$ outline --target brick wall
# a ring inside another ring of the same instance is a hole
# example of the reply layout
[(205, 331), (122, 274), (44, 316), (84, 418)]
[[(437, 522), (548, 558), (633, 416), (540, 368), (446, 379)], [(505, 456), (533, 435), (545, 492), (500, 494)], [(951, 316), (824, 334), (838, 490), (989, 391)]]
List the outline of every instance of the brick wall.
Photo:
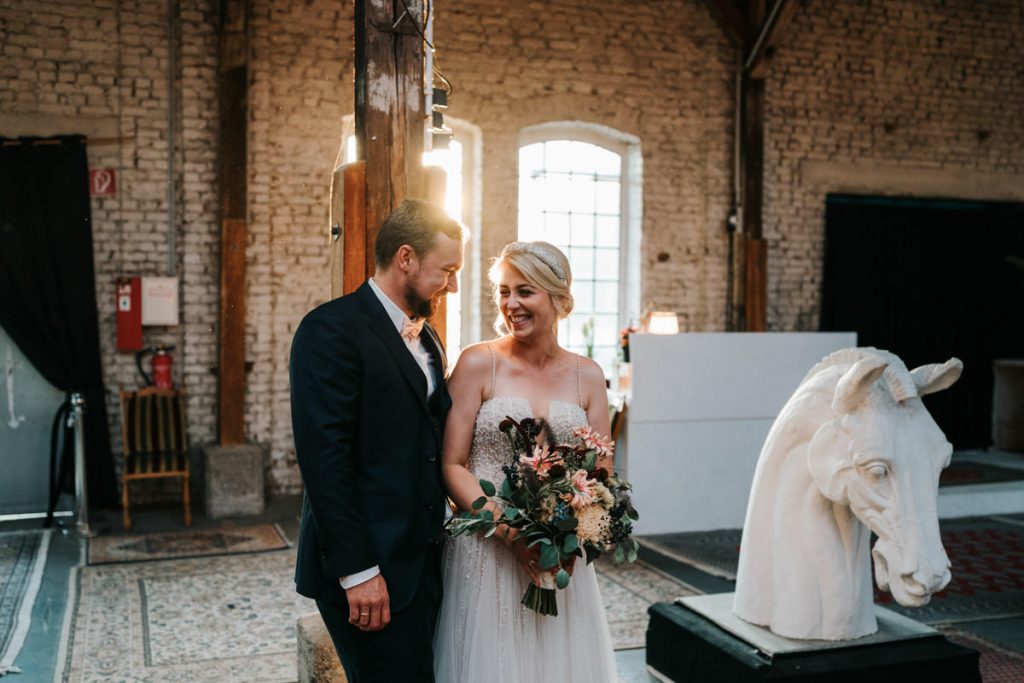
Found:
[[(642, 301), (678, 311), (686, 330), (719, 330), (724, 328), (726, 280), (725, 222), (731, 194), (734, 54), (699, 0), (582, 2), (447, 0), (435, 3), (437, 57), (456, 88), (449, 114), (479, 127), (482, 138), (482, 254), (488, 258), (516, 235), (517, 137), (522, 128), (550, 121), (578, 121), (603, 125), (639, 138), (643, 162)], [(1019, 2), (861, 0), (841, 3), (803, 3), (774, 56), (765, 94), (765, 234), (769, 241), (769, 324), (773, 330), (814, 329), (817, 323), (825, 192), (870, 187), (873, 170), (896, 168), (903, 191), (930, 193), (937, 178), (974, 173), (1012, 186), (1024, 173), (1024, 76), (1020, 47), (1024, 40)], [(104, 365), (109, 388), (137, 383), (132, 357), (113, 351), (113, 279), (119, 274), (165, 274), (169, 268), (182, 277), (182, 326), (147, 332), (147, 343), (177, 343), (176, 367), (189, 391), (190, 437), (199, 445), (215, 439), (216, 380), (208, 368), (216, 363), (218, 288), (216, 165), (216, 14), (213, 0), (181, 0), (176, 94), (175, 221), (168, 238), (168, 27), (165, 3), (124, 0), (88, 3), (0, 0), (0, 116), (31, 115), (114, 123), (121, 144), (89, 147), (91, 165), (119, 168), (120, 196), (94, 200), (93, 209)], [(340, 142), (341, 118), (352, 111), (352, 3), (333, 0), (255, 0), (253, 4), (249, 155), (250, 229), (248, 253), (247, 360), (252, 361), (246, 401), (247, 435), (266, 449), (270, 490), (294, 492), (300, 488), (291, 440), (287, 364), (291, 334), (306, 311), (329, 297), (326, 233), (330, 177)], [(486, 335), (492, 309), (484, 303), (482, 319)]]
[[(820, 302), (825, 193), (842, 191), (1024, 200), (1024, 6), (1014, 0), (975, 2), (966, 1), (873, 0), (869, 1), (804, 4), (783, 38), (766, 86), (764, 233), (769, 242), (768, 326), (775, 330), (817, 329)], [(843, 169), (816, 183), (813, 169)], [(881, 170), (886, 172), (887, 183), (871, 181)], [(981, 180), (979, 188), (970, 187), (972, 177)], [(999, 188), (1016, 184), (1016, 192)]]
[[(117, 387), (139, 384), (133, 354), (116, 352), (114, 332), (114, 280), (120, 275), (178, 275), (183, 283), (180, 293), (182, 325), (176, 328), (146, 328), (145, 344), (176, 344), (176, 378), (188, 388), (189, 436), (194, 443), (209, 442), (215, 431), (215, 381), (208, 368), (215, 359), (218, 279), (215, 174), (216, 89), (215, 17), (212, 0), (181, 0), (174, 28), (170, 28), (165, 3), (100, 0), (88, 4), (66, 1), (39, 3), (26, 0), (0, 1), (0, 134), (81, 133), (107, 141), (87, 146), (90, 167), (112, 167), (118, 172), (118, 195), (92, 199), (96, 293), (99, 304), (102, 361), (108, 390), (107, 406), (114, 449), (120, 451)], [(170, 164), (169, 77), (174, 86), (174, 164)], [(181, 49), (173, 73), (169, 74), (170, 32), (178, 33)]]

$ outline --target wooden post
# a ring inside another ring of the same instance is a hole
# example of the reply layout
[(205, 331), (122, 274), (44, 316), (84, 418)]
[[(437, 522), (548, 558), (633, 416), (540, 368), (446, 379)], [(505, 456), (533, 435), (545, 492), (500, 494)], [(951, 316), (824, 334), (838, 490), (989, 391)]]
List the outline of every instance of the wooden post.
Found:
[(763, 119), (765, 92), (764, 79), (768, 72), (768, 60), (777, 43), (797, 12), (799, 3), (792, 0), (773, 0), (770, 14), (765, 0), (749, 0), (738, 5), (734, 0), (704, 0), (705, 6), (726, 37), (740, 50), (741, 60), (738, 76), (739, 80), (737, 114), (741, 121), (739, 133), (740, 179), (736, 190), (741, 208), (742, 219), (739, 233), (732, 238), (730, 254), (734, 276), (730, 283), (731, 307), (729, 314), (730, 328), (764, 332), (767, 328), (767, 249), (763, 234)]
[[(744, 318), (746, 331), (766, 331), (766, 251), (763, 235), (763, 127), (764, 81), (752, 79), (745, 75), (742, 130), (743, 224), (746, 246), (745, 252), (746, 260), (744, 283)], [(753, 265), (749, 259), (754, 254), (762, 263)]]
[[(374, 273), (373, 244), (381, 224), (406, 196), (423, 196), (422, 159), (425, 126), (424, 69), (425, 43), (422, 35), (424, 12), (422, 0), (355, 0), (355, 123), (358, 149), (366, 163), (365, 180), (365, 277)], [(349, 271), (350, 259), (346, 252), (345, 271)]]
[(245, 344), (245, 310), (247, 219), (247, 119), (248, 69), (247, 0), (223, 0), (219, 41), (219, 184), (221, 224), (220, 312), (219, 335), (219, 425), (219, 442), (221, 446), (244, 444)]
[[(763, 239), (762, 215), (763, 197), (763, 136), (764, 80), (753, 78), (746, 64), (757, 45), (757, 39), (763, 27), (766, 13), (765, 0), (749, 0), (747, 6), (748, 40), (743, 52), (745, 58), (741, 89), (743, 99), (740, 108), (742, 118), (741, 129), (741, 167), (743, 214), (742, 227), (745, 237), (744, 260), (744, 328), (748, 331), (766, 331), (766, 267), (757, 267), (766, 264), (766, 251)], [(751, 263), (752, 256), (758, 263)]]

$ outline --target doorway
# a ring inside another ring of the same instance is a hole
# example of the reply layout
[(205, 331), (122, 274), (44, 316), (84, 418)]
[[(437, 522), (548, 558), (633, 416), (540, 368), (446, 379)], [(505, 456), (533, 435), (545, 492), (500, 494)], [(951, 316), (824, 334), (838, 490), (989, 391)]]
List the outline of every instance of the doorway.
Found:
[(821, 323), (821, 331), (857, 331), (859, 345), (886, 349), (901, 357), (909, 368), (958, 357), (965, 363), (962, 378), (951, 389), (924, 398), (927, 407), (956, 450), (987, 448), (991, 443), (994, 359), (1024, 357), (1024, 204), (932, 199), (912, 199), (837, 194), (827, 196)]

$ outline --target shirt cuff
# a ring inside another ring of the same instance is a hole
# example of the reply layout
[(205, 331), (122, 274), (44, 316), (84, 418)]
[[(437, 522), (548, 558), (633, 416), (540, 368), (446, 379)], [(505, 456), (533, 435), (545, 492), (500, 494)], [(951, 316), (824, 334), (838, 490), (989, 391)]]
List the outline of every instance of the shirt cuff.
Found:
[(374, 566), (353, 574), (339, 578), (339, 582), (342, 588), (346, 590), (366, 582), (380, 574), (380, 570), (379, 566)]

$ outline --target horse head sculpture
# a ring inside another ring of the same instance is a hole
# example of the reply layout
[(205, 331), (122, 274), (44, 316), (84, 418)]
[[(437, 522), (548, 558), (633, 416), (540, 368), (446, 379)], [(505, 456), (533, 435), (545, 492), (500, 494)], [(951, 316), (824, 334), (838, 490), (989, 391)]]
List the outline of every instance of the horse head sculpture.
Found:
[[(950, 581), (949, 562), (940, 539), (937, 514), (938, 474), (949, 464), (952, 448), (919, 397), (950, 387), (960, 376), (963, 364), (957, 359), (908, 371), (901, 360), (889, 352), (868, 348), (838, 350), (811, 369), (775, 420), (762, 449), (754, 477), (743, 531), (734, 606), (736, 616), (786, 637), (800, 639), (848, 640), (876, 632), (869, 558), (873, 556), (877, 584), (904, 606), (921, 606)], [(869, 553), (870, 532), (879, 538)]]

